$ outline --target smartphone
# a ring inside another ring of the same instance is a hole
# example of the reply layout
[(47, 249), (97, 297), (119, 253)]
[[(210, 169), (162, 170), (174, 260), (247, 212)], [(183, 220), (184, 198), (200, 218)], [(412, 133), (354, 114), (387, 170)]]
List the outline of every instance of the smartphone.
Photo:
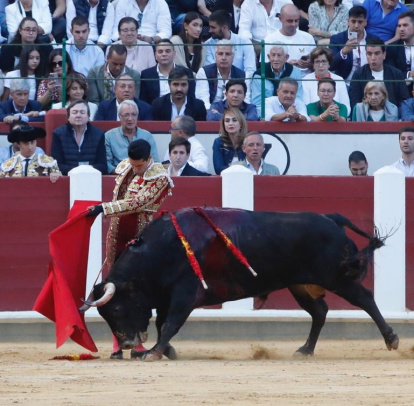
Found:
[(56, 73), (50, 73), (50, 77), (56, 79), (58, 78), (58, 74)]
[(349, 32), (348, 39), (357, 39), (358, 33), (356, 32)]

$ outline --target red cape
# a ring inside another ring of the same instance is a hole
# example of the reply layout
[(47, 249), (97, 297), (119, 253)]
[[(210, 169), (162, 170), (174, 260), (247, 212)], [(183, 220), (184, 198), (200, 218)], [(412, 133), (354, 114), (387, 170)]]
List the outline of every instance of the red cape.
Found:
[(86, 208), (100, 203), (95, 201), (76, 201), (70, 211), (66, 222), (50, 233), (49, 238), (49, 246), (51, 258), (47, 280), (35, 302), (33, 309), (56, 323), (56, 348), (60, 347), (69, 337), (78, 344), (93, 352), (98, 352), (97, 348), (85, 325), (84, 314), (79, 313), (78, 308), (83, 304), (80, 299), (85, 298), (90, 229), (96, 217), (85, 217), (90, 212)]

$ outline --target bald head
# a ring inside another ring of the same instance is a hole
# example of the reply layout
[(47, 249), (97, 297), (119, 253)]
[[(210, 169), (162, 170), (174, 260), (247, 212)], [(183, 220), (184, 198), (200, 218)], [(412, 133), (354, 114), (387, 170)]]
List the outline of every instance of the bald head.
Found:
[(287, 36), (291, 36), (295, 35), (299, 25), (300, 14), (299, 13), (299, 9), (295, 6), (291, 4), (285, 4), (281, 9), (279, 18), (281, 22), (282, 26), (281, 30), (280, 30), (282, 34)]

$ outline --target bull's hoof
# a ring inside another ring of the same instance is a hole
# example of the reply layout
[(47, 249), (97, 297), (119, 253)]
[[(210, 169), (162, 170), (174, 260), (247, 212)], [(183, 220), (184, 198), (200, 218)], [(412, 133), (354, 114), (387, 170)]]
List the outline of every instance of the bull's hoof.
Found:
[(152, 362), (161, 360), (162, 357), (163, 356), (155, 353), (147, 352), (142, 358), (143, 361), (146, 362)]
[(131, 351), (131, 359), (138, 359), (142, 360), (145, 354), (149, 352), (147, 350), (143, 351), (137, 351), (133, 349)]
[(314, 351), (310, 349), (305, 347), (301, 347), (292, 355), (296, 357), (301, 357), (312, 356), (314, 355)]
[(178, 357), (176, 352), (173, 346), (168, 346), (164, 351), (164, 355), (171, 360), (176, 360)]
[(386, 344), (387, 348), (389, 351), (393, 350), (397, 350), (399, 346), (399, 338), (397, 334), (392, 333), (387, 337)]
[(123, 354), (122, 350), (118, 350), (118, 351), (113, 353), (110, 355), (110, 359), (122, 360), (123, 358)]

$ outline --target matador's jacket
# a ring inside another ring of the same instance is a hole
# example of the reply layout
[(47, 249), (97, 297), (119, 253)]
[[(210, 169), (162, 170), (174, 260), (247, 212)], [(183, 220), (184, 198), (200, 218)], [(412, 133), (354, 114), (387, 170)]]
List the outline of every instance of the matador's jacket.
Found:
[(142, 176), (134, 175), (132, 167), (128, 158), (120, 162), (114, 171), (117, 175), (116, 182), (113, 193), (113, 200), (109, 203), (102, 203), (104, 215), (111, 218), (110, 226), (108, 231), (106, 245), (106, 260), (107, 266), (111, 269), (116, 257), (130, 240), (149, 223), (153, 220), (154, 215), (171, 190), (174, 185), (166, 170), (160, 163), (152, 163)]
[[(49, 176), (52, 173), (57, 173), (61, 175), (57, 162), (54, 158), (43, 154), (35, 154), (32, 159), (29, 165), (27, 173), (27, 177)], [(3, 163), (0, 167), (0, 177), (24, 177), (24, 173), (22, 161), (26, 158), (22, 157), (20, 153), (17, 154), (5, 161)]]

